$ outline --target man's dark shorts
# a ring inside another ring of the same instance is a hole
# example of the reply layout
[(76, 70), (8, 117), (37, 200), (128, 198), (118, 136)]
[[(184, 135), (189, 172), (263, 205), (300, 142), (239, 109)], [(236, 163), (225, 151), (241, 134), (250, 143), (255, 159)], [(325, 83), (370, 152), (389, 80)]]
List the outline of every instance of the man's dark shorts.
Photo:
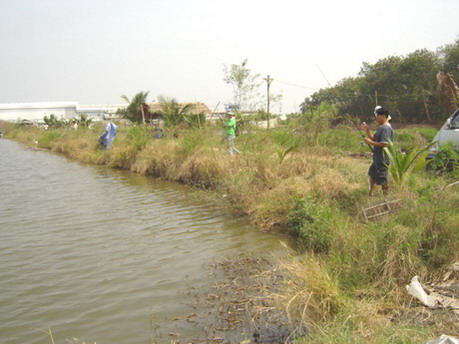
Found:
[(372, 164), (369, 169), (368, 174), (371, 179), (378, 185), (387, 185), (388, 183), (388, 168), (385, 164), (373, 163)]

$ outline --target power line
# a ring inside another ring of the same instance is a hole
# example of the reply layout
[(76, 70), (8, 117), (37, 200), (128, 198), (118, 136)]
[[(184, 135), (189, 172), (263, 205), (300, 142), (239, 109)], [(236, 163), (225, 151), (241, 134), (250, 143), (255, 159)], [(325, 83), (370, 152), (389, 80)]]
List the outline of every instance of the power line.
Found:
[(274, 79), (275, 82), (279, 82), (279, 83), (288, 85), (300, 88), (316, 90), (321, 90), (318, 88), (310, 87), (296, 84), (283, 81), (276, 79)]
[(327, 82), (330, 88), (332, 87), (332, 86), (329, 81), (326, 77), (325, 75), (318, 65), (316, 65), (322, 75)]

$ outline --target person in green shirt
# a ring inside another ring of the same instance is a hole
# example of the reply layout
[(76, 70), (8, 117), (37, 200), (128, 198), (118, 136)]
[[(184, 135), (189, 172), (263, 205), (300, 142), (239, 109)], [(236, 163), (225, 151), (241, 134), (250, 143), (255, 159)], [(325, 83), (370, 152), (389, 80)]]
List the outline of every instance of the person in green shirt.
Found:
[(234, 141), (236, 136), (236, 130), (237, 124), (236, 120), (235, 115), (234, 113), (228, 113), (228, 119), (226, 123), (226, 129), (228, 145), (229, 149), (229, 153), (231, 156), (235, 154), (240, 153), (239, 150), (236, 149), (234, 145)]

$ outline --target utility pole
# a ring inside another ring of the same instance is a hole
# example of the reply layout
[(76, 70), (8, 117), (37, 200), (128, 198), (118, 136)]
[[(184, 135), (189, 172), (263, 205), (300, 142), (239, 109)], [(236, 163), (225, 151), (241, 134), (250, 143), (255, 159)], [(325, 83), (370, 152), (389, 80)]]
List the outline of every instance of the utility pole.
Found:
[(271, 82), (275, 79), (271, 78), (270, 78), (269, 74), (266, 79), (265, 77), (264, 79), (267, 83), (267, 127), (269, 130), (270, 126), (270, 94), (269, 89), (270, 91), (270, 86)]

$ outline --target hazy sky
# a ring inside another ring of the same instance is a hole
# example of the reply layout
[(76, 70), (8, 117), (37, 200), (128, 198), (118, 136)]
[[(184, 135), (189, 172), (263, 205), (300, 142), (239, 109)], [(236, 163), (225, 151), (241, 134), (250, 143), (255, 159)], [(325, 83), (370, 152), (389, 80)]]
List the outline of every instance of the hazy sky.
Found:
[[(375, 1), (365, 0), (329, 1), (285, 0), (281, 1), (257, 0), (0, 0), (0, 103), (48, 101), (77, 101), (81, 104), (123, 103), (120, 97), (123, 93), (130, 97), (140, 91), (150, 91), (149, 101), (155, 100), (159, 94), (175, 98), (179, 101), (203, 101), (213, 109), (217, 104), (231, 102), (233, 89), (223, 81), (223, 65), (237, 64), (247, 58), (252, 71), (264, 77), (268, 74), (275, 79), (271, 87), (272, 93), (283, 93), (282, 110), (285, 114), (296, 110), (305, 97), (328, 84), (320, 69), (332, 85), (344, 77), (357, 76), (363, 61), (372, 63), (390, 55), (405, 55), (423, 48), (434, 50), (443, 45), (453, 43), (459, 35), (459, 0), (395, 0)], [(260, 91), (265, 92), (265, 83)]]

